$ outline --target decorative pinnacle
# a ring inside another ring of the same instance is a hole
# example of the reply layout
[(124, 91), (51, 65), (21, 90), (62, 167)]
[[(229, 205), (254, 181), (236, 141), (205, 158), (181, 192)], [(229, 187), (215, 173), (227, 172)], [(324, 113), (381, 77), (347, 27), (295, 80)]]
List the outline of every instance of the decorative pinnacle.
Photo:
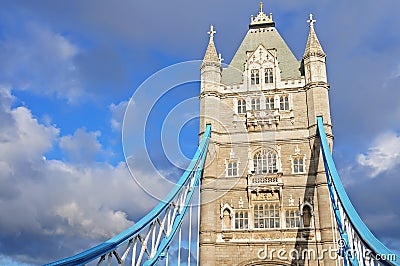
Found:
[(251, 22), (250, 25), (264, 24), (267, 23), (273, 23), (272, 17), (272, 13), (269, 14), (269, 17), (265, 12), (264, 14), (263, 7), (263, 2), (260, 2), (259, 5), (260, 10), (257, 16), (255, 18), (252, 14), (251, 18)]
[(314, 14), (310, 13), (309, 18), (310, 19), (306, 21), (310, 24), (310, 27), (312, 27), (316, 21), (317, 20), (313, 19), (313, 15)]
[(207, 32), (210, 36), (210, 42), (213, 41), (214, 37), (214, 34), (216, 34), (216, 30), (215, 32), (214, 28), (212, 24), (210, 26), (210, 30), (211, 31)]

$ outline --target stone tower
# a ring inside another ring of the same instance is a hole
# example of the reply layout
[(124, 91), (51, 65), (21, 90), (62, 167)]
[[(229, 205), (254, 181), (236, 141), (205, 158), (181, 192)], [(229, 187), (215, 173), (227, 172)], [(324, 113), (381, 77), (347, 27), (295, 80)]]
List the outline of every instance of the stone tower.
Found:
[(309, 21), (310, 31), (302, 61), (297, 60), (277, 30), (271, 14), (265, 14), (261, 4), (258, 16), (252, 16), (248, 31), (229, 65), (223, 68), (214, 43), (214, 27), (209, 30), (210, 40), (201, 66), (200, 119), (200, 136), (207, 124), (212, 124), (212, 134), (202, 181), (201, 195), (200, 246), (200, 265), (337, 265), (334, 260), (336, 231), (334, 226), (326, 180), (317, 132), (316, 116), (323, 116), (331, 148), (333, 139), (331, 125), (325, 55), (314, 30), (315, 21), (310, 14)]

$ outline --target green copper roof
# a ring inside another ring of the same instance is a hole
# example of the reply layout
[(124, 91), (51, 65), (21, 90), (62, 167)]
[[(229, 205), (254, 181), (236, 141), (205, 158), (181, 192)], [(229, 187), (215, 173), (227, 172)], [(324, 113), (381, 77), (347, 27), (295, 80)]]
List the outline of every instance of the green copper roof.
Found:
[[(301, 77), (301, 73), (300, 68), (301, 62), (297, 60), (283, 39), (274, 27), (266, 27), (268, 28), (250, 29), (247, 33), (245, 37), (233, 58), (228, 68), (223, 69), (222, 76), (222, 83), (228, 85), (242, 83), (242, 74), (244, 70), (244, 65), (247, 59), (246, 54), (247, 51), (255, 51), (261, 43), (265, 48), (270, 49), (274, 48), (277, 49), (277, 59), (279, 63), (279, 67), (281, 70), (281, 78), (291, 78), (296, 79)], [(236, 72), (238, 68), (241, 72), (240, 73)]]

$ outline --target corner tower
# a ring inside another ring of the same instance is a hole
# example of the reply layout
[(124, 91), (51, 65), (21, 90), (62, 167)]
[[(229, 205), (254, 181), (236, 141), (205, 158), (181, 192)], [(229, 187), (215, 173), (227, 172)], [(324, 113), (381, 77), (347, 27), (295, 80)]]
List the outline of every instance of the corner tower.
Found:
[(212, 124), (212, 134), (202, 180), (201, 195), (200, 238), (200, 265), (337, 265), (325, 252), (334, 248), (336, 233), (333, 227), (330, 204), (316, 128), (316, 116), (322, 115), (332, 141), (328, 92), (329, 86), (326, 75), (325, 56), (314, 30), (314, 19), (310, 18), (310, 31), (303, 59), (297, 60), (277, 30), (271, 13), (265, 13), (261, 4), (257, 16), (252, 16), (248, 31), (229, 65), (223, 69), (215, 48), (213, 26), (210, 30), (210, 39), (201, 68), (200, 112), (201, 116), (200, 135), (204, 130), (206, 124)]
[(331, 122), (328, 96), (329, 84), (327, 83), (326, 60), (326, 55), (323, 50), (314, 29), (315, 19), (314, 21), (313, 16), (311, 13), (308, 21), (309, 25), (309, 34), (303, 58), (305, 79), (307, 88), (307, 100), (310, 102), (308, 110), (310, 126), (315, 126), (316, 122), (315, 118), (318, 116), (323, 116), (324, 122), (330, 124)]

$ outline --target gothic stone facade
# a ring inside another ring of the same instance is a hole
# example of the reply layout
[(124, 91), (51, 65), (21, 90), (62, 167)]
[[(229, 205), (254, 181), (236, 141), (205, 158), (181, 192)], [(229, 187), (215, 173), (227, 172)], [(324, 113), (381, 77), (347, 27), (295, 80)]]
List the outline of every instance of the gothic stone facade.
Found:
[(329, 141), (332, 148), (331, 120), (328, 95), (329, 87), (326, 75), (325, 55), (314, 30), (314, 21), (310, 14), (310, 31), (304, 55), (301, 61), (297, 60), (276, 29), (271, 15), (266, 15), (261, 8), (259, 14), (252, 18), (248, 31), (229, 66), (223, 69), (214, 44), (214, 31), (211, 25), (210, 39), (201, 68), (201, 91), (200, 95), (201, 115), (200, 136), (207, 124), (212, 124), (212, 134), (202, 181), (201, 196), (200, 247), (200, 265), (337, 265), (327, 252), (335, 248), (335, 232), (327, 186), (317, 132), (316, 117), (323, 116)]

